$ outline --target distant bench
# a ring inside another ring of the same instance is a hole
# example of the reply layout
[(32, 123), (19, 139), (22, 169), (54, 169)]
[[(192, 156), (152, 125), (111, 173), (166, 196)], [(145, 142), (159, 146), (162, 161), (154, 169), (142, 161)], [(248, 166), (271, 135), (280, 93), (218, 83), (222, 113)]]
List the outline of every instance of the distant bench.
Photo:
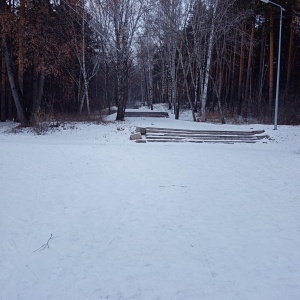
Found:
[(162, 118), (168, 118), (169, 116), (170, 115), (166, 112), (160, 112), (146, 111), (126, 112), (125, 110), (125, 117), (145, 117)]

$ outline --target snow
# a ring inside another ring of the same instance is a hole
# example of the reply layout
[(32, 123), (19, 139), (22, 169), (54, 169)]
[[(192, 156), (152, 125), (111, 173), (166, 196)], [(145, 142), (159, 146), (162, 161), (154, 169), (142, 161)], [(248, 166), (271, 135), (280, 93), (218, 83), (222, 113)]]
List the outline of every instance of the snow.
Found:
[[(10, 300), (61, 299), (168, 299), (243, 300), (299, 300), (300, 293), (300, 127), (280, 126), (275, 132), (272, 125), (251, 124), (243, 125), (222, 125), (190, 122), (186, 116), (184, 121), (174, 120), (173, 115), (168, 119), (130, 118), (123, 122), (110, 122), (103, 125), (83, 124), (39, 136), (27, 130), (14, 134), (7, 131), (16, 125), (8, 122), (0, 124), (0, 195), (1, 199), (0, 222), (0, 299)], [(273, 140), (262, 140), (255, 144), (232, 144), (154, 143), (138, 144), (128, 139), (136, 126), (148, 126), (193, 129), (246, 130), (264, 129)], [(46, 244), (45, 250), (38, 249)], [(114, 114), (107, 119), (115, 119)]]

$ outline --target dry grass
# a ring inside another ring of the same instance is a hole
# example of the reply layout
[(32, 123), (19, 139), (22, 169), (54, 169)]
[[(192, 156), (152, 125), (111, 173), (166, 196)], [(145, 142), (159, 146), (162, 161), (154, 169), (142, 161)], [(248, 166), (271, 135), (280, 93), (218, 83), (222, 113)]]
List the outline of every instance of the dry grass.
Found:
[[(226, 124), (240, 125), (247, 124), (267, 124), (266, 120), (261, 120), (258, 118), (250, 118), (252, 117), (247, 118), (241, 117), (243, 116), (234, 115), (231, 113), (225, 113), (225, 118)], [(221, 124), (221, 118), (219, 113), (217, 112), (207, 112), (206, 116), (207, 120), (207, 122), (218, 124)]]
[(7, 133), (11, 133), (15, 134), (23, 132), (33, 132), (37, 135), (42, 135), (56, 131), (65, 130), (69, 129), (74, 130), (77, 128), (77, 124), (81, 123), (90, 124), (98, 124), (105, 125), (109, 122), (103, 120), (103, 118), (99, 112), (94, 112), (89, 115), (85, 113), (81, 114), (75, 113), (47, 113), (43, 110), (38, 110), (32, 118), (31, 122), (26, 126), (19, 125), (9, 130)]

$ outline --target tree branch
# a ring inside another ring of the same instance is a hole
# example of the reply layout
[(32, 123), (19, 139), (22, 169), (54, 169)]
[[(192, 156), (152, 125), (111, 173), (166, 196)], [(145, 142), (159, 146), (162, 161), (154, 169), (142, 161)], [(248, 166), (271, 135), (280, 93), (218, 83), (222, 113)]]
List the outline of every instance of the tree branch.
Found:
[(35, 252), (44, 250), (45, 248), (49, 248), (49, 244), (50, 240), (53, 240), (51, 239), (55, 238), (51, 233), (50, 237), (47, 242), (37, 249), (32, 252), (34, 253)]

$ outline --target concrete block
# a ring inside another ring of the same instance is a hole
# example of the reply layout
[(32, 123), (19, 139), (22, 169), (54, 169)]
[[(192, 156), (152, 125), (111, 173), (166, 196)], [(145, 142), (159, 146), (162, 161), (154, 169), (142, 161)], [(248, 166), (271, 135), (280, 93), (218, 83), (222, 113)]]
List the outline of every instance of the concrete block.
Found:
[(142, 137), (141, 133), (134, 133), (136, 134), (132, 134), (131, 133), (130, 140), (137, 140), (142, 139)]
[(141, 133), (143, 135), (147, 134), (146, 133), (146, 128), (140, 127), (136, 127), (136, 131), (137, 133)]

